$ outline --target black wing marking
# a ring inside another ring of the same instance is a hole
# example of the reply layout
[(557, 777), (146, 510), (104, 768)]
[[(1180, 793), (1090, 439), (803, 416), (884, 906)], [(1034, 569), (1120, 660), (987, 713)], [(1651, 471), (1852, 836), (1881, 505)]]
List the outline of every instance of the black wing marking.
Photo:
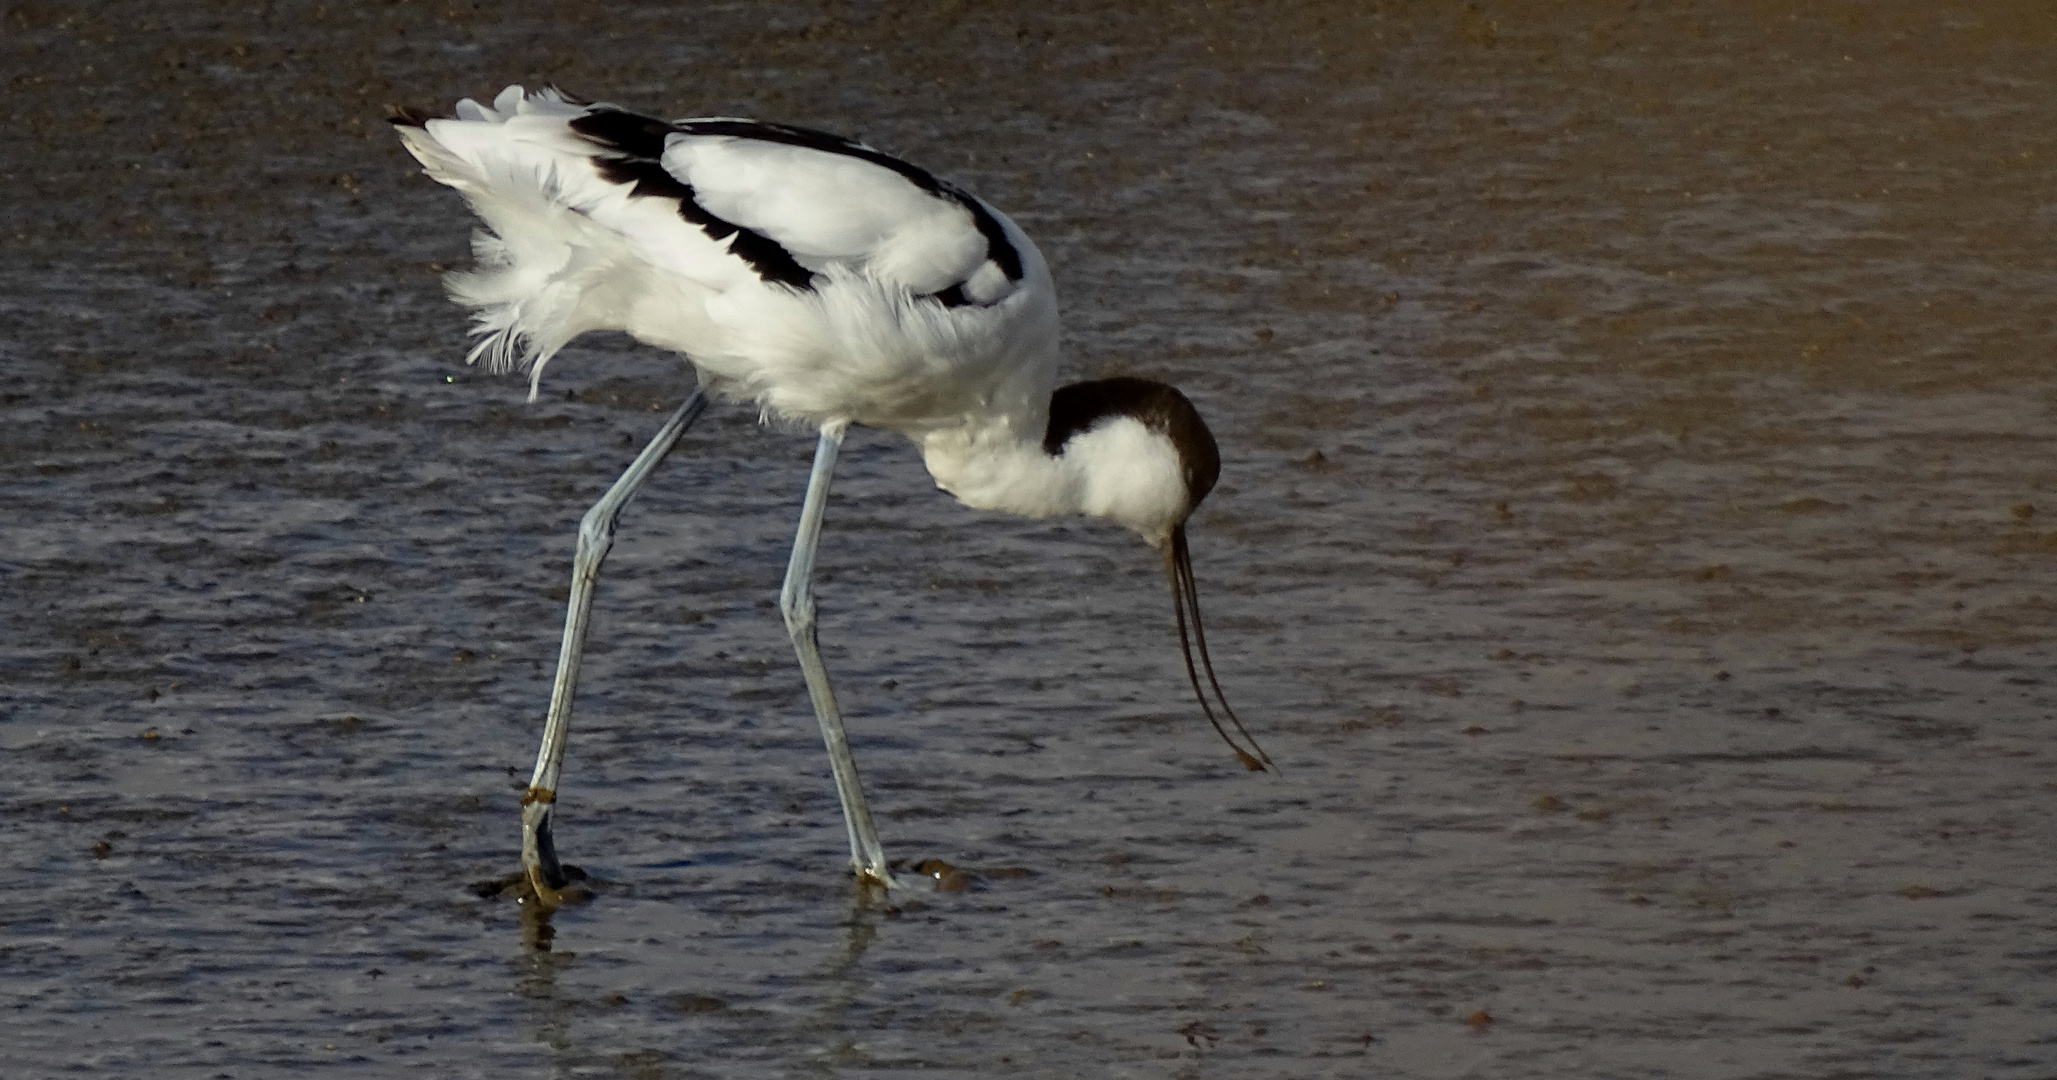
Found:
[(594, 159), (604, 180), (632, 185), (633, 196), (675, 198), (681, 216), (716, 241), (732, 239), (728, 250), (751, 266), (761, 279), (806, 291), (813, 289), (814, 274), (799, 263), (787, 249), (765, 234), (718, 217), (701, 206), (692, 187), (664, 169), (661, 159), (667, 137), (680, 129), (666, 122), (615, 109), (598, 109), (570, 121), (572, 130), (608, 153)]
[[(1012, 283), (1020, 281), (1023, 275), (1022, 257), (1005, 234), (1004, 227), (980, 201), (961, 188), (939, 179), (925, 169), (840, 136), (796, 126), (732, 119), (684, 121), (669, 128), (686, 134), (745, 138), (854, 157), (897, 173), (928, 194), (958, 203), (969, 212), (977, 229), (987, 242), (987, 255)], [(950, 307), (966, 302), (959, 286), (956, 304), (944, 298), (944, 292), (935, 295)]]
[(668, 136), (678, 130), (673, 125), (657, 119), (603, 106), (571, 120), (570, 127), (581, 136), (619, 156), (651, 161), (660, 161)]
[[(661, 161), (668, 137), (673, 134), (743, 138), (853, 157), (896, 173), (933, 197), (949, 200), (963, 207), (986, 242), (987, 256), (1011, 282), (1020, 282), (1024, 271), (1021, 257), (997, 218), (975, 196), (919, 167), (838, 135), (795, 126), (736, 119), (698, 120), (672, 123), (613, 108), (599, 108), (570, 122), (573, 131), (610, 153), (599, 160), (602, 175), (613, 182), (634, 184), (634, 194), (678, 199), (682, 216), (718, 241), (736, 236), (729, 250), (750, 264), (762, 279), (811, 290), (814, 276), (781, 245), (762, 233), (721, 219), (697, 203), (692, 187), (664, 170)], [(971, 303), (960, 282), (931, 296), (948, 309)]]

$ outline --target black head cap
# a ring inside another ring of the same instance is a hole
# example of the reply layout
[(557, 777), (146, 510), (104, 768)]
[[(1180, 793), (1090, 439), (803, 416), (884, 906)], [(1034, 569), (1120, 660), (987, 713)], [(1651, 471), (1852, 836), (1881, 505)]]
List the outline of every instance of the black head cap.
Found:
[(1053, 394), (1043, 450), (1053, 456), (1060, 454), (1071, 437), (1109, 419), (1125, 416), (1135, 419), (1150, 430), (1164, 434), (1177, 450), (1190, 497), (1188, 512), (1199, 503), (1217, 482), (1221, 462), (1217, 444), (1196, 408), (1178, 389), (1166, 384), (1138, 378), (1118, 377), (1072, 384), (1060, 388)]

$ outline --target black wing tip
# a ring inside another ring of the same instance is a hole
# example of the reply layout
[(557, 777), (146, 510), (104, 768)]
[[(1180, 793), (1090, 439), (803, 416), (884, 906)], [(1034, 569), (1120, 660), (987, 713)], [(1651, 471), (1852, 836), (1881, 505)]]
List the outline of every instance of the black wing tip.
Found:
[(679, 130), (677, 126), (663, 120), (611, 106), (601, 106), (571, 120), (569, 125), (574, 132), (607, 154), (633, 160), (655, 162), (662, 159), (668, 137)]
[(385, 120), (393, 126), (423, 128), (429, 120), (453, 118), (446, 114), (435, 114), (416, 107), (390, 104), (386, 106)]

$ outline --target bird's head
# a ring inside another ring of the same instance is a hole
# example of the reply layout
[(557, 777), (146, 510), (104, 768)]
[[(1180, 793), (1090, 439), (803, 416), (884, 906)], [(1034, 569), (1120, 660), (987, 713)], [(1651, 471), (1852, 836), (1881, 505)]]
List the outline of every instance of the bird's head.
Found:
[[(1216, 679), (1208, 653), (1184, 524), (1215, 484), (1221, 467), (1217, 443), (1194, 405), (1173, 386), (1149, 380), (1119, 377), (1061, 386), (1052, 397), (1043, 451), (1062, 458), (1075, 470), (1083, 512), (1114, 521), (1140, 534), (1161, 555), (1174, 604), (1182, 650), (1192, 687), (1211, 723), (1248, 770), (1259, 771), (1273, 765), (1230, 708)], [(1199, 680), (1201, 671), (1232, 728), (1250, 745), (1245, 749), (1222, 724)]]

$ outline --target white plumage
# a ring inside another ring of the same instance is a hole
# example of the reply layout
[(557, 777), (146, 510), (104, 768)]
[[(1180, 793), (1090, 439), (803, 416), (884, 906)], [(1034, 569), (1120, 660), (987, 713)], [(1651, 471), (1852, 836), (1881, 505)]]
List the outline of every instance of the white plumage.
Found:
[[(398, 129), (430, 176), (461, 191), (488, 227), (476, 240), (479, 270), (450, 275), (454, 297), (477, 310), (478, 358), (497, 370), (527, 366), (534, 386), (555, 351), (587, 329), (616, 329), (690, 357), (711, 391), (814, 426), (854, 422), (919, 435), (1005, 415), (1040, 438), (1043, 408), (1055, 384), (1058, 324), (1054, 288), (1034, 244), (997, 210), (978, 204), (998, 222), (1021, 261), (1020, 281), (1011, 281), (988, 256), (988, 244), (965, 204), (924, 191), (903, 174), (857, 156), (731, 134), (692, 134), (696, 124), (780, 131), (744, 121), (686, 120), (665, 139), (659, 164), (714, 217), (769, 238), (817, 277), (811, 290), (770, 282), (732, 251), (733, 235), (719, 240), (681, 216), (675, 198), (634, 194), (635, 186), (601, 175), (608, 146), (575, 132), (572, 123), (607, 107), (572, 103), (553, 88), (529, 95), (511, 86), (489, 107), (462, 101), (455, 117)], [(961, 283), (967, 302), (953, 307), (927, 298)]]
[[(890, 881), (814, 642), (810, 570), (830, 476), (843, 431), (853, 422), (900, 432), (917, 444), (936, 483), (970, 506), (1033, 515), (1089, 513), (1131, 528), (1162, 552), (1194, 690), (1213, 721), (1186, 638), (1188, 612), (1203, 663), (1207, 657), (1183, 525), (1218, 475), (1218, 451), (1200, 416), (1174, 387), (1120, 378), (1056, 388), (1058, 319), (1054, 285), (1035, 245), (997, 209), (917, 167), (851, 141), (805, 129), (722, 117), (665, 122), (547, 89), (533, 94), (513, 85), (487, 106), (465, 99), (450, 118), (400, 110), (392, 117), (400, 136), (431, 177), (460, 191), (486, 225), (474, 238), (477, 268), (448, 276), (452, 296), (475, 311), (473, 362), (530, 372), (532, 399), (550, 357), (582, 332), (613, 328), (688, 358), (704, 391), (817, 427), (823, 433), (783, 598), (786, 616), (830, 750), (860, 875)], [(526, 802), (524, 862), (537, 896), (548, 898), (566, 881), (550, 841), (550, 814), (594, 580), (618, 515), (703, 405), (697, 392), (586, 518), (545, 742)], [(1229, 740), (1248, 767), (1262, 761)]]

